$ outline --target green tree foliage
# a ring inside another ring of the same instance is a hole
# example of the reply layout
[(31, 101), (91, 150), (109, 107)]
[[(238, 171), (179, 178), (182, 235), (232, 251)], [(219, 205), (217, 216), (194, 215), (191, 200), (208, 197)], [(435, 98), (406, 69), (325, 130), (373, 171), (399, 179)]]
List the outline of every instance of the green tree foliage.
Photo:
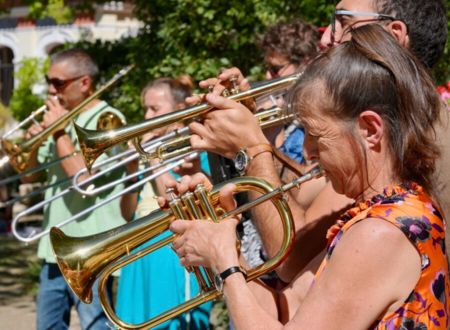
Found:
[(22, 120), (28, 116), (30, 112), (36, 109), (42, 105), (44, 96), (38, 96), (32, 93), (32, 86), (42, 81), (44, 72), (47, 64), (43, 61), (35, 58), (26, 58), (21, 61), (15, 73), (15, 77), (19, 81), (19, 85), (15, 88), (10, 101), (10, 111), (15, 119)]
[[(335, 1), (327, 0), (226, 0), (135, 0), (135, 14), (145, 24), (137, 36), (122, 38), (115, 42), (105, 42), (84, 40), (74, 45), (66, 45), (66, 47), (76, 46), (87, 50), (97, 62), (101, 70), (100, 84), (110, 78), (119, 70), (130, 63), (135, 63), (136, 67), (117, 87), (110, 90), (103, 97), (125, 113), (130, 122), (141, 120), (143, 115), (139, 100), (140, 90), (149, 80), (164, 76), (176, 77), (183, 74), (189, 74), (196, 82), (207, 77), (215, 76), (222, 67), (236, 66), (253, 79), (263, 79), (262, 57), (257, 45), (257, 38), (266, 31), (267, 26), (281, 20), (288, 20), (295, 17), (300, 17), (318, 26), (328, 26)], [(445, 55), (434, 72), (437, 82), (442, 83), (450, 79), (450, 52), (448, 44)], [(88, 10), (93, 3), (84, 1), (84, 10)], [(51, 4), (49, 0), (45, 8)], [(40, 2), (28, 0), (35, 3)]]
[[(441, 59), (435, 67), (433, 71), (433, 74), (438, 85), (444, 84), (448, 81), (450, 81), (450, 33), (447, 38), (447, 42), (443, 57)], [(448, 31), (450, 31), (450, 1), (447, 0), (447, 15)]]
[(59, 24), (67, 24), (73, 20), (73, 11), (71, 7), (65, 5), (64, 0), (48, 0), (46, 3), (42, 1), (29, 1), (29, 17), (33, 19), (41, 19), (47, 17), (51, 17)]
[(103, 77), (110, 77), (123, 66), (129, 63), (136, 63), (137, 67), (124, 81), (119, 88), (105, 96), (117, 107), (126, 113), (128, 119), (132, 121), (141, 120), (143, 115), (139, 100), (140, 90), (149, 80), (163, 76), (176, 77), (183, 74), (188, 74), (196, 81), (216, 75), (222, 67), (238, 66), (245, 73), (255, 79), (263, 79), (262, 56), (257, 44), (257, 38), (264, 33), (268, 25), (295, 17), (304, 17), (303, 12), (307, 13), (310, 5), (317, 9), (316, 24), (320, 24), (320, 18), (328, 23), (333, 4), (323, 0), (294, 1), (288, 0), (227, 0), (135, 0), (136, 14), (145, 25), (136, 37), (123, 39), (113, 43), (95, 42), (97, 43), (80, 42), (77, 46), (88, 50), (95, 57), (101, 68)]

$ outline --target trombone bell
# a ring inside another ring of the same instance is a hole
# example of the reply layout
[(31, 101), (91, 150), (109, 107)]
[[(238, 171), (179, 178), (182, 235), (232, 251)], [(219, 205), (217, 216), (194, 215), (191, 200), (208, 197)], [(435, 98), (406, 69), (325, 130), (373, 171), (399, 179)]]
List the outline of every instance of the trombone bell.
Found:
[[(207, 219), (217, 222), (241, 213), (269, 200), (274, 204), (280, 216), (284, 235), (284, 239), (278, 253), (265, 263), (247, 271), (247, 280), (250, 281), (276, 268), (287, 256), (294, 240), (294, 226), (291, 212), (283, 196), (286, 191), (298, 186), (304, 182), (321, 175), (321, 170), (317, 167), (301, 177), (276, 189), (264, 180), (252, 177), (239, 177), (215, 186), (208, 192), (202, 186), (198, 186), (194, 193), (188, 193), (171, 201), (169, 210), (157, 210), (142, 218), (102, 233), (85, 237), (69, 237), (63, 234), (60, 229), (52, 228), (50, 235), (51, 244), (57, 259), (58, 264), (65, 279), (76, 295), (84, 302), (89, 303), (92, 299), (92, 287), (95, 281), (99, 278), (99, 297), (106, 314), (112, 322), (122, 329), (146, 329), (157, 325), (197, 306), (220, 296), (222, 292), (216, 291), (211, 270), (207, 269), (200, 270), (197, 266), (191, 269), (199, 282), (200, 293), (194, 298), (141, 324), (131, 324), (123, 322), (115, 314), (108, 300), (105, 288), (107, 280), (114, 271), (172, 242), (174, 238), (173, 234), (157, 242), (136, 253), (131, 254), (132, 250), (169, 229), (170, 223), (175, 219), (179, 218), (189, 220), (200, 218)], [(226, 183), (233, 183), (236, 187), (235, 192), (255, 191), (261, 193), (260, 197), (227, 213), (222, 210), (219, 204), (219, 192)]]

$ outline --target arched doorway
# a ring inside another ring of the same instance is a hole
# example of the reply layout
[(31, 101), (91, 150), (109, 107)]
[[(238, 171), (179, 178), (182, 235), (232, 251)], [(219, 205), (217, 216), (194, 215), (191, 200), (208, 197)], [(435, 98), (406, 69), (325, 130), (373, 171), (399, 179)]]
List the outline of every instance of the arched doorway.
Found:
[(14, 58), (14, 54), (12, 50), (8, 47), (4, 46), (0, 46), (0, 98), (1, 102), (5, 105), (9, 105), (9, 102), (13, 92), (14, 86), (14, 64), (13, 62)]

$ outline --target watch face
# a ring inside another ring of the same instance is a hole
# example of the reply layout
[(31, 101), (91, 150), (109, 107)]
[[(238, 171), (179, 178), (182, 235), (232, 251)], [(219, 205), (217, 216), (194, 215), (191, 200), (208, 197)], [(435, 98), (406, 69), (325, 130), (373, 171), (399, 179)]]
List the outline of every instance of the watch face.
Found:
[(215, 287), (217, 291), (222, 292), (223, 290), (223, 281), (219, 274), (216, 274), (214, 277), (214, 281)]
[(249, 159), (247, 154), (246, 154), (244, 150), (240, 150), (236, 155), (234, 161), (234, 165), (237, 171), (241, 173), (245, 171), (247, 167)]

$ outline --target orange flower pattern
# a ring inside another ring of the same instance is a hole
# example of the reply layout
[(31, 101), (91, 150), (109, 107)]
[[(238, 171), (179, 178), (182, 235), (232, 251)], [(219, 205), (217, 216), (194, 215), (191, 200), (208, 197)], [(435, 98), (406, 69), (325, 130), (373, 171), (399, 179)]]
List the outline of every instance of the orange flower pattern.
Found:
[(370, 329), (383, 330), (416, 330), (449, 329), (449, 314), (450, 292), (449, 267), (445, 247), (445, 223), (439, 211), (433, 204), (432, 200), (418, 184), (412, 183), (385, 188), (383, 193), (355, 206), (342, 215), (335, 226), (331, 227), (327, 235), (328, 241), (327, 253), (316, 275), (316, 279), (326, 266), (327, 262), (332, 255), (334, 248), (342, 236), (351, 226), (360, 221), (369, 218), (376, 218), (386, 220), (400, 229), (414, 245), (420, 254), (422, 262), (422, 268), (419, 280), (408, 298), (401, 307), (394, 312), (376, 321)]

